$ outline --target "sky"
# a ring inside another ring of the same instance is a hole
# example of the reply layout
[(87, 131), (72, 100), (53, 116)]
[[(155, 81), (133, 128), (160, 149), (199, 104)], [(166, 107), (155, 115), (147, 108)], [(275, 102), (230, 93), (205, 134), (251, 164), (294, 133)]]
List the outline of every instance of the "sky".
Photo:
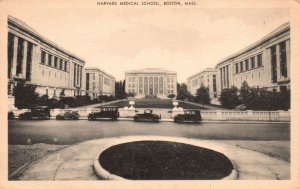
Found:
[(204, 8), (200, 6), (188, 7), (183, 6), (179, 8), (174, 6), (170, 6), (162, 8), (150, 7), (146, 8), (132, 7), (121, 8), (117, 7), (78, 8), (67, 6), (62, 7), (56, 6), (47, 7), (37, 4), (30, 7), (19, 6), (8, 11), (9, 14), (23, 21), (47, 38), (69, 51), (84, 59), (87, 67), (97, 67), (114, 76), (118, 80), (124, 80), (126, 71), (147, 68), (164, 68), (171, 71), (176, 71), (178, 82), (185, 82), (188, 77), (206, 68), (213, 68), (222, 59), (240, 50), (262, 38), (277, 27), (289, 21), (289, 9), (283, 8)]

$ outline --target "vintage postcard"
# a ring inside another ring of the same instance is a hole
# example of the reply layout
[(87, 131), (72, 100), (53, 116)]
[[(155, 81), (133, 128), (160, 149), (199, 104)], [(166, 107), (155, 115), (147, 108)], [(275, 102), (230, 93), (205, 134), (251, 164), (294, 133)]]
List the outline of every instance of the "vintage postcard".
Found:
[(0, 0), (1, 120), (1, 174), (0, 188), (43, 188), (47, 187), (78, 188), (184, 188), (300, 188), (299, 177), (299, 86), (300, 78), (298, 73), (300, 57), (300, 2), (296, 0), (235, 1), (231, 0), (180, 0), (176, 1), (162, 0), (87, 0), (52, 1), (48, 0)]

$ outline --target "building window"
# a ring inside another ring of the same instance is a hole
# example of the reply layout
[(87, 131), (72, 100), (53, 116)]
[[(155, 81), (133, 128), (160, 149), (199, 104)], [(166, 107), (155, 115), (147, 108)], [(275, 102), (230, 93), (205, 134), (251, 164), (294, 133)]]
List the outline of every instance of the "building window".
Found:
[(57, 68), (58, 68), (58, 58), (56, 57), (54, 57), (54, 67)]
[(43, 51), (41, 51), (41, 64), (45, 64), (46, 62), (45, 63), (46, 53)]
[(285, 40), (283, 43), (282, 41), (279, 45), (280, 59), (280, 70), (281, 76), (287, 77), (287, 65), (286, 50), (286, 45)]
[(255, 67), (255, 57), (251, 57), (251, 68), (254, 69)]
[(68, 62), (66, 60), (65, 63), (64, 69), (66, 69), (63, 71), (68, 71)]
[(277, 81), (277, 67), (276, 52), (276, 46), (272, 46), (271, 49), (271, 69), (272, 83), (276, 83)]
[(28, 42), (27, 53), (26, 68), (26, 81), (30, 81), (31, 79), (31, 72), (32, 56), (32, 50), (33, 46), (32, 43)]
[(64, 60), (60, 59), (59, 68), (61, 70), (63, 70), (63, 61)]
[(216, 75), (213, 75), (213, 92), (216, 92), (217, 91), (216, 82)]
[(240, 62), (240, 72), (243, 72), (243, 62)]
[(52, 55), (50, 54), (48, 54), (48, 65), (51, 66), (52, 66)]
[(247, 72), (249, 69), (249, 64), (248, 60), (249, 59), (245, 60), (245, 68)]
[(12, 62), (13, 60), (14, 48), (14, 35), (10, 33), (8, 35), (8, 78), (11, 78)]
[(259, 54), (257, 57), (257, 66), (260, 67), (262, 66), (262, 54)]
[(128, 77), (128, 81), (131, 82), (131, 77)]
[(19, 38), (18, 43), (18, 47), (17, 58), (17, 62), (16, 73), (17, 75), (22, 73), (22, 67), (23, 55), (24, 57), (23, 52), (23, 46), (24, 40), (21, 38)]
[(238, 72), (238, 63), (236, 63), (235, 66), (235, 71), (237, 75)]

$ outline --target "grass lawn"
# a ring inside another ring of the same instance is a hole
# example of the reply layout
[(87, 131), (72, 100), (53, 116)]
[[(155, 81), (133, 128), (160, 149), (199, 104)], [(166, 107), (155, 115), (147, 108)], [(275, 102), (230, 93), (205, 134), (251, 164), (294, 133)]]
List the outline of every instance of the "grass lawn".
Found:
[(99, 158), (99, 161), (102, 167), (111, 173), (127, 179), (136, 180), (184, 180), (188, 179), (207, 180), (221, 179), (229, 175), (233, 168), (231, 161), (223, 154), (212, 150), (187, 144), (173, 142), (159, 141), (139, 141), (137, 142), (133, 142), (116, 145), (109, 148), (102, 152)]
[[(171, 109), (175, 106), (172, 105), (172, 100), (170, 99), (158, 99), (160, 98), (154, 99), (148, 99), (144, 98), (142, 99), (134, 99), (135, 103), (134, 107), (137, 108), (158, 108)], [(179, 102), (179, 104), (178, 106), (183, 108), (186, 109), (203, 109), (202, 106), (200, 106), (189, 104)], [(120, 109), (129, 105), (129, 101), (122, 101), (124, 102), (119, 102), (110, 104), (109, 106), (118, 106)], [(205, 107), (204, 109), (206, 109)]]

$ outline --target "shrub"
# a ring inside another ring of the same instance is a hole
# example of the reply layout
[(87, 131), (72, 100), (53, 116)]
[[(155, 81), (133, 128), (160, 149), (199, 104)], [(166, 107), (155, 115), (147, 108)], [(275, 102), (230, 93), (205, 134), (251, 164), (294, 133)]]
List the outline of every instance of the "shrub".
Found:
[(209, 92), (207, 87), (203, 86), (202, 86), (198, 89), (197, 90), (195, 98), (196, 102), (198, 102), (204, 105), (205, 104), (210, 104)]
[(219, 100), (221, 103), (222, 107), (230, 109), (232, 109), (241, 104), (238, 93), (238, 89), (234, 86), (233, 86), (229, 89), (223, 89), (220, 96)]
[(176, 95), (174, 94), (170, 94), (169, 93), (168, 98), (172, 99), (175, 98)]
[(15, 98), (15, 106), (18, 108), (30, 108), (37, 105), (38, 101), (39, 94), (36, 91), (36, 86), (30, 85), (26, 85), (23, 83), (19, 83), (14, 87), (13, 94)]

